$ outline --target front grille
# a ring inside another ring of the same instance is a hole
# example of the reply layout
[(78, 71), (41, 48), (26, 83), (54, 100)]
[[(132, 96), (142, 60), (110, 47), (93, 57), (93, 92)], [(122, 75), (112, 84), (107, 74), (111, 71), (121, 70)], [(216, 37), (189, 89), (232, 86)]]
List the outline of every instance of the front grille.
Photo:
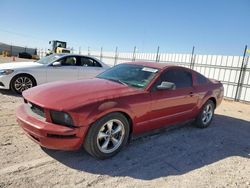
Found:
[(45, 113), (43, 108), (39, 106), (32, 103), (28, 102), (28, 104), (30, 107), (31, 111), (37, 115), (42, 117), (45, 118)]

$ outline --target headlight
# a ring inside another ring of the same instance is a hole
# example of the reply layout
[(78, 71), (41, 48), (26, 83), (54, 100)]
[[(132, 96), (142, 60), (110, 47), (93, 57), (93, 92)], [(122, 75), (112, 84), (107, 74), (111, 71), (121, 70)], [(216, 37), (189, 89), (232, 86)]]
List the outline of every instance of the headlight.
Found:
[(56, 111), (51, 110), (53, 111), (50, 111), (51, 118), (52, 122), (56, 124), (63, 125), (71, 127), (74, 126), (73, 123), (71, 116), (68, 113)]
[(14, 70), (8, 69), (2, 69), (4, 70), (0, 70), (0, 75), (8, 75), (14, 72)]

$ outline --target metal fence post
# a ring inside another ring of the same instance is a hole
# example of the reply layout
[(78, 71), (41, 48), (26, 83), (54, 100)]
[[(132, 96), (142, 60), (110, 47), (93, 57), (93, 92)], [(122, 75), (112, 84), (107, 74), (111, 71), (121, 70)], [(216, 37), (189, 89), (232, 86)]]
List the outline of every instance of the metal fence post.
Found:
[(81, 56), (81, 47), (79, 47), (79, 53)]
[(100, 57), (100, 61), (102, 61), (103, 55), (103, 47), (101, 47)]
[(42, 54), (44, 58), (46, 56), (47, 50), (46, 48), (43, 48)]
[(193, 45), (192, 51), (190, 63), (190, 69), (193, 69), (194, 67), (194, 51), (195, 47)]
[(90, 56), (90, 47), (88, 47), (88, 56)]
[(117, 63), (118, 55), (118, 47), (116, 47), (115, 54), (114, 67)]
[(136, 50), (137, 50), (135, 45), (133, 52), (132, 62), (133, 61), (137, 60), (136, 59)]
[(159, 62), (160, 58), (159, 51), (160, 47), (158, 45), (156, 57), (156, 62)]
[(235, 101), (239, 101), (241, 96), (243, 82), (244, 82), (245, 73), (246, 71), (247, 63), (245, 63), (246, 56), (247, 46), (246, 44), (244, 51), (242, 62), (240, 70), (240, 73), (238, 81), (237, 86), (235, 97), (234, 101), (235, 99)]
[(10, 50), (10, 55), (11, 57), (13, 52), (11, 51), (13, 51), (12, 46), (12, 45), (11, 43)]

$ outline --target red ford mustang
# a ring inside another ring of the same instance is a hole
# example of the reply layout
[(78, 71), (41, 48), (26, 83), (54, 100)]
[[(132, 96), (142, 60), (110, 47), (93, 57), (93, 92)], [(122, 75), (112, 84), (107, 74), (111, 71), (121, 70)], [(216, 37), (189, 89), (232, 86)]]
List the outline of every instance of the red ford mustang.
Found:
[(75, 150), (83, 146), (88, 153), (97, 158), (104, 159), (113, 156), (125, 145), (132, 134), (137, 134), (182, 122), (189, 120), (194, 120), (195, 125), (201, 128), (205, 128), (211, 123), (215, 108), (221, 103), (223, 96), (223, 87), (221, 83), (217, 81), (208, 79), (195, 71), (186, 68), (159, 63), (139, 62), (132, 62), (118, 65), (110, 69), (93, 79), (67, 82), (58, 82), (41, 85), (23, 92), (24, 104), (17, 109), (17, 118), (20, 125), (28, 136), (37, 143), (46, 148), (64, 150)]

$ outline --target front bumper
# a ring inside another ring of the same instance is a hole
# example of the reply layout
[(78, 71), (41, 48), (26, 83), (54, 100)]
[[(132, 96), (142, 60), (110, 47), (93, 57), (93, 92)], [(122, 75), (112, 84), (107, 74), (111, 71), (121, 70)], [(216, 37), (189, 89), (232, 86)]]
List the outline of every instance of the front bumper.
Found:
[(17, 121), (27, 135), (27, 136), (40, 145), (46, 148), (52, 149), (63, 150), (76, 150), (80, 148), (82, 144), (84, 139), (85, 133), (87, 129), (86, 127), (72, 128), (71, 128), (64, 126), (54, 124), (38, 118), (34, 116), (29, 112), (28, 107), (26, 104), (24, 104), (18, 108), (16, 112), (17, 117)]
[(12, 77), (9, 75), (0, 75), (0, 89), (10, 89), (10, 82)]

